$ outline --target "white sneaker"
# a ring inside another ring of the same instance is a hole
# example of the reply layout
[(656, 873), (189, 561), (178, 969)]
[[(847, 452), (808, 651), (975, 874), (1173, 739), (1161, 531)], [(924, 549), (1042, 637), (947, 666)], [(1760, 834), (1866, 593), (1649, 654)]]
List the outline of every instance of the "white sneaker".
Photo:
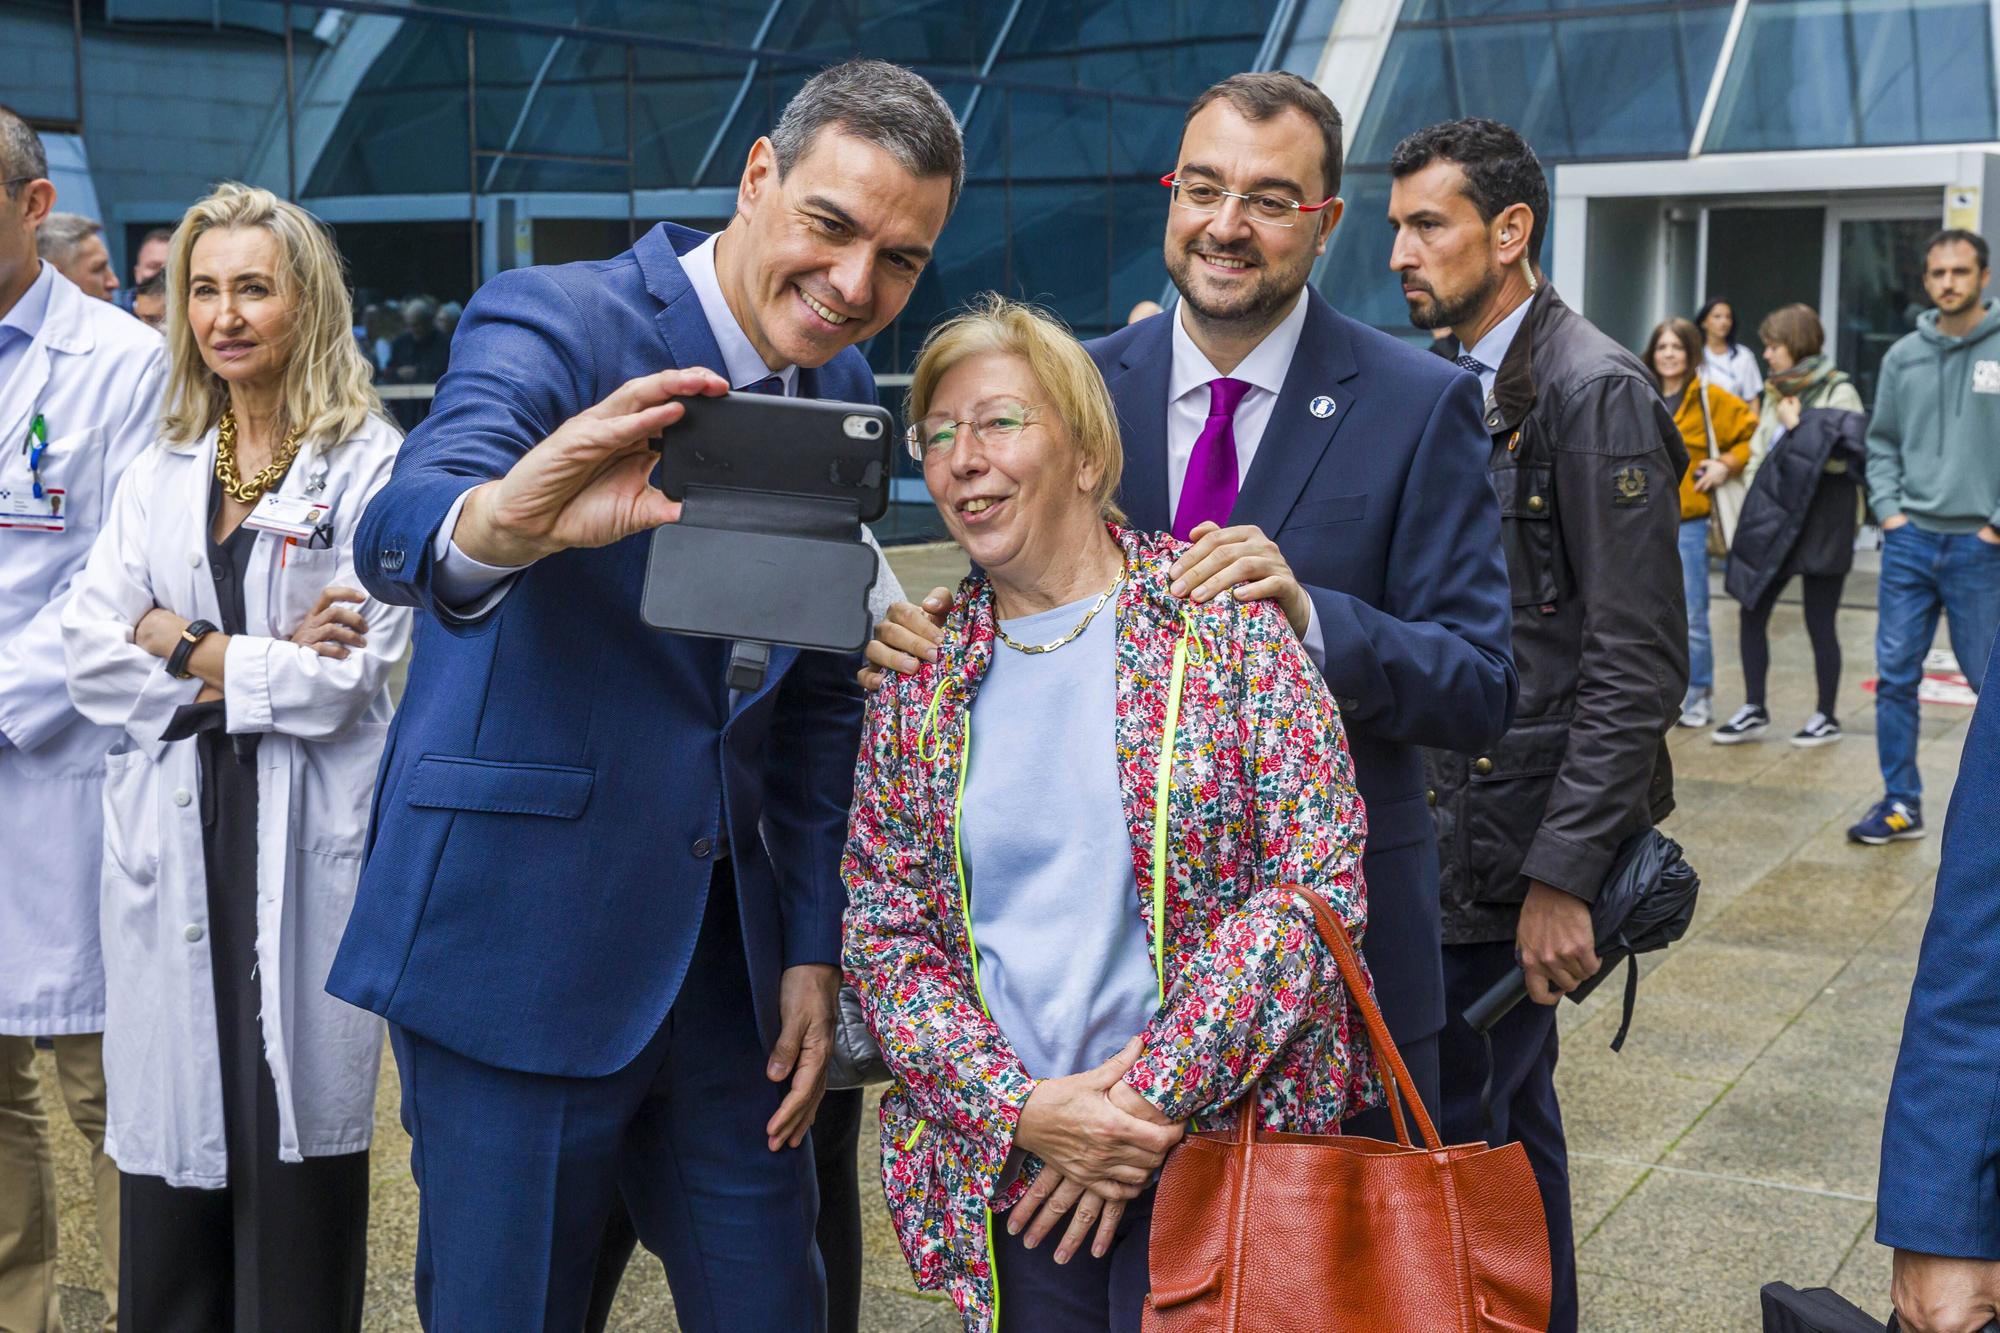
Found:
[(1724, 724), (1711, 733), (1711, 740), (1717, 744), (1737, 744), (1759, 740), (1770, 725), (1769, 715), (1763, 707), (1745, 704)]
[(1679, 726), (1690, 728), (1703, 728), (1709, 726), (1713, 720), (1713, 707), (1712, 696), (1706, 692), (1691, 694), (1684, 703), (1678, 721)]

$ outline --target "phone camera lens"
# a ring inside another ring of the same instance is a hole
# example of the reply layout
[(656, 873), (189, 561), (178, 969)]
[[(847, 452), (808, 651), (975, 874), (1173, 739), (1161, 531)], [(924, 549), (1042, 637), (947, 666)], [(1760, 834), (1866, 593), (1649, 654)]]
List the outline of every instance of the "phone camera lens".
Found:
[(867, 418), (864, 427), (865, 434), (871, 439), (880, 437), (882, 433), (882, 426), (879, 419)]

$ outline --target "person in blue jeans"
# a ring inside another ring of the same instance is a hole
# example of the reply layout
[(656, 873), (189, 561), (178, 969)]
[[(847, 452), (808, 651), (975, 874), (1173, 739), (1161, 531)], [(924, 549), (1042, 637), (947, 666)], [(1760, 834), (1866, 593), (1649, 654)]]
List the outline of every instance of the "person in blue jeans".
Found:
[(1873, 845), (1924, 836), (1917, 749), (1921, 671), (1943, 614), (1961, 670), (1975, 692), (1984, 684), (1988, 649), (2000, 627), (2000, 307), (1981, 299), (1990, 276), (1988, 243), (1976, 233), (1950, 228), (1931, 237), (1924, 250), (1924, 282), (1935, 307), (1884, 356), (1867, 442), (1870, 502), (1885, 535), (1878, 598), (1876, 731), (1885, 795), (1848, 833), (1852, 841)]

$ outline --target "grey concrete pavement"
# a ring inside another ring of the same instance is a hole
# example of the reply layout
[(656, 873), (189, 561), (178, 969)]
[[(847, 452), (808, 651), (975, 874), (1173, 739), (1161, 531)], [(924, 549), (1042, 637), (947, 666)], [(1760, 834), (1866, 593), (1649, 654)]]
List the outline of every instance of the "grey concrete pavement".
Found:
[[(1622, 1056), (1608, 1051), (1623, 987), (1611, 983), (1582, 1006), (1564, 1006), (1560, 1085), (1570, 1134), (1585, 1329), (1601, 1333), (1758, 1329), (1756, 1288), (1766, 1280), (1834, 1286), (1881, 1317), (1887, 1314), (1888, 1255), (1872, 1243), (1877, 1154), (1883, 1106), (1937, 860), (1938, 835), (1970, 709), (1926, 708), (1923, 753), (1931, 837), (1881, 850), (1847, 845), (1843, 830), (1878, 794), (1870, 698), (1861, 682), (1872, 674), (1873, 610), (1853, 604), (1839, 615), (1847, 666), (1841, 694), (1845, 741), (1819, 750), (1796, 750), (1781, 739), (1812, 710), (1810, 654), (1796, 608), (1781, 608), (1773, 621), (1772, 740), (1739, 747), (1715, 747), (1704, 733), (1677, 731), (1673, 743), (1680, 807), (1666, 828), (1686, 846), (1705, 883), (1694, 927), (1669, 953), (1646, 960), (1634, 1028)], [(409, 1298), (416, 1215), (393, 1068), (385, 1061), (376, 1144), (367, 1327), (373, 1333), (417, 1328)], [(957, 1325), (947, 1305), (914, 1293), (879, 1202), (871, 1115), (859, 1164), (868, 1204), (864, 1327), (877, 1333), (947, 1333)], [(71, 1328), (87, 1327), (100, 1308), (88, 1287), (96, 1260), (81, 1142), (57, 1112), (65, 1295)], [(660, 1266), (642, 1254), (627, 1277), (611, 1327), (620, 1330), (675, 1328)], [(965, 566), (954, 550), (898, 550), (892, 559), (913, 595), (955, 579)], [(1716, 590), (1719, 712), (1741, 702), (1733, 605)]]

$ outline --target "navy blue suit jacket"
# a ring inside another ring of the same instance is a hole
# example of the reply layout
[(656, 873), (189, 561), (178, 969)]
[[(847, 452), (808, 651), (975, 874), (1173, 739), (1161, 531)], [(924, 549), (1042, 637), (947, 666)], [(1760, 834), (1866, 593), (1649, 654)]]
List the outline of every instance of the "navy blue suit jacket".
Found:
[(1966, 742), (1948, 814), (1931, 913), (1926, 927), (1886, 1114), (1878, 1191), (1878, 1244), (1930, 1254), (2000, 1261), (2000, 951), (2000, 696), (1992, 673), (2000, 658), (1998, 643)]
[[(433, 540), (450, 506), (470, 484), (502, 475), (525, 451), (628, 379), (672, 367), (722, 367), (721, 355), (678, 259), (702, 234), (664, 224), (612, 260), (510, 271), (487, 282), (467, 307), (433, 411), (405, 443), (392, 478), (363, 514), (356, 541), (357, 572), (376, 598), (421, 607), (412, 670), (380, 770), (367, 862), (328, 990), (440, 1044), (488, 1064), (539, 1073), (594, 1077), (622, 1068), (657, 1031), (677, 993), (698, 936), (715, 857), (732, 858), (758, 1022), (767, 1044), (776, 1038), (778, 978), (785, 966), (839, 963), (845, 892), (839, 876), (861, 713), (855, 657), (776, 648), (764, 687), (730, 703), (724, 642), (655, 632), (638, 618), (650, 535), (551, 556), (528, 568), (490, 614), (469, 624), (442, 613), (433, 596)], [(852, 348), (799, 380), (801, 395), (874, 403), (873, 378)]]
[[(1477, 379), (1452, 364), (1348, 318), (1308, 287), (1309, 308), (1291, 366), (1229, 521), (1255, 525), (1274, 538), (1313, 602), (1326, 647), (1325, 679), (1340, 703), (1367, 816), (1368, 955), (1385, 1013), (1399, 1040), (1428, 1036), (1444, 1024), (1435, 832), (1426, 796), (1419, 746), (1475, 750), (1496, 741), (1509, 723), (1518, 685), (1511, 654), (1511, 604)], [(1126, 450), (1120, 502), (1136, 529), (1168, 530), (1167, 402), (1175, 312), (1170, 311), (1088, 344), (1116, 403)], [(1316, 417), (1309, 405), (1324, 395), (1334, 411)], [(1426, 853), (1388, 861), (1382, 854), (1415, 847)]]

